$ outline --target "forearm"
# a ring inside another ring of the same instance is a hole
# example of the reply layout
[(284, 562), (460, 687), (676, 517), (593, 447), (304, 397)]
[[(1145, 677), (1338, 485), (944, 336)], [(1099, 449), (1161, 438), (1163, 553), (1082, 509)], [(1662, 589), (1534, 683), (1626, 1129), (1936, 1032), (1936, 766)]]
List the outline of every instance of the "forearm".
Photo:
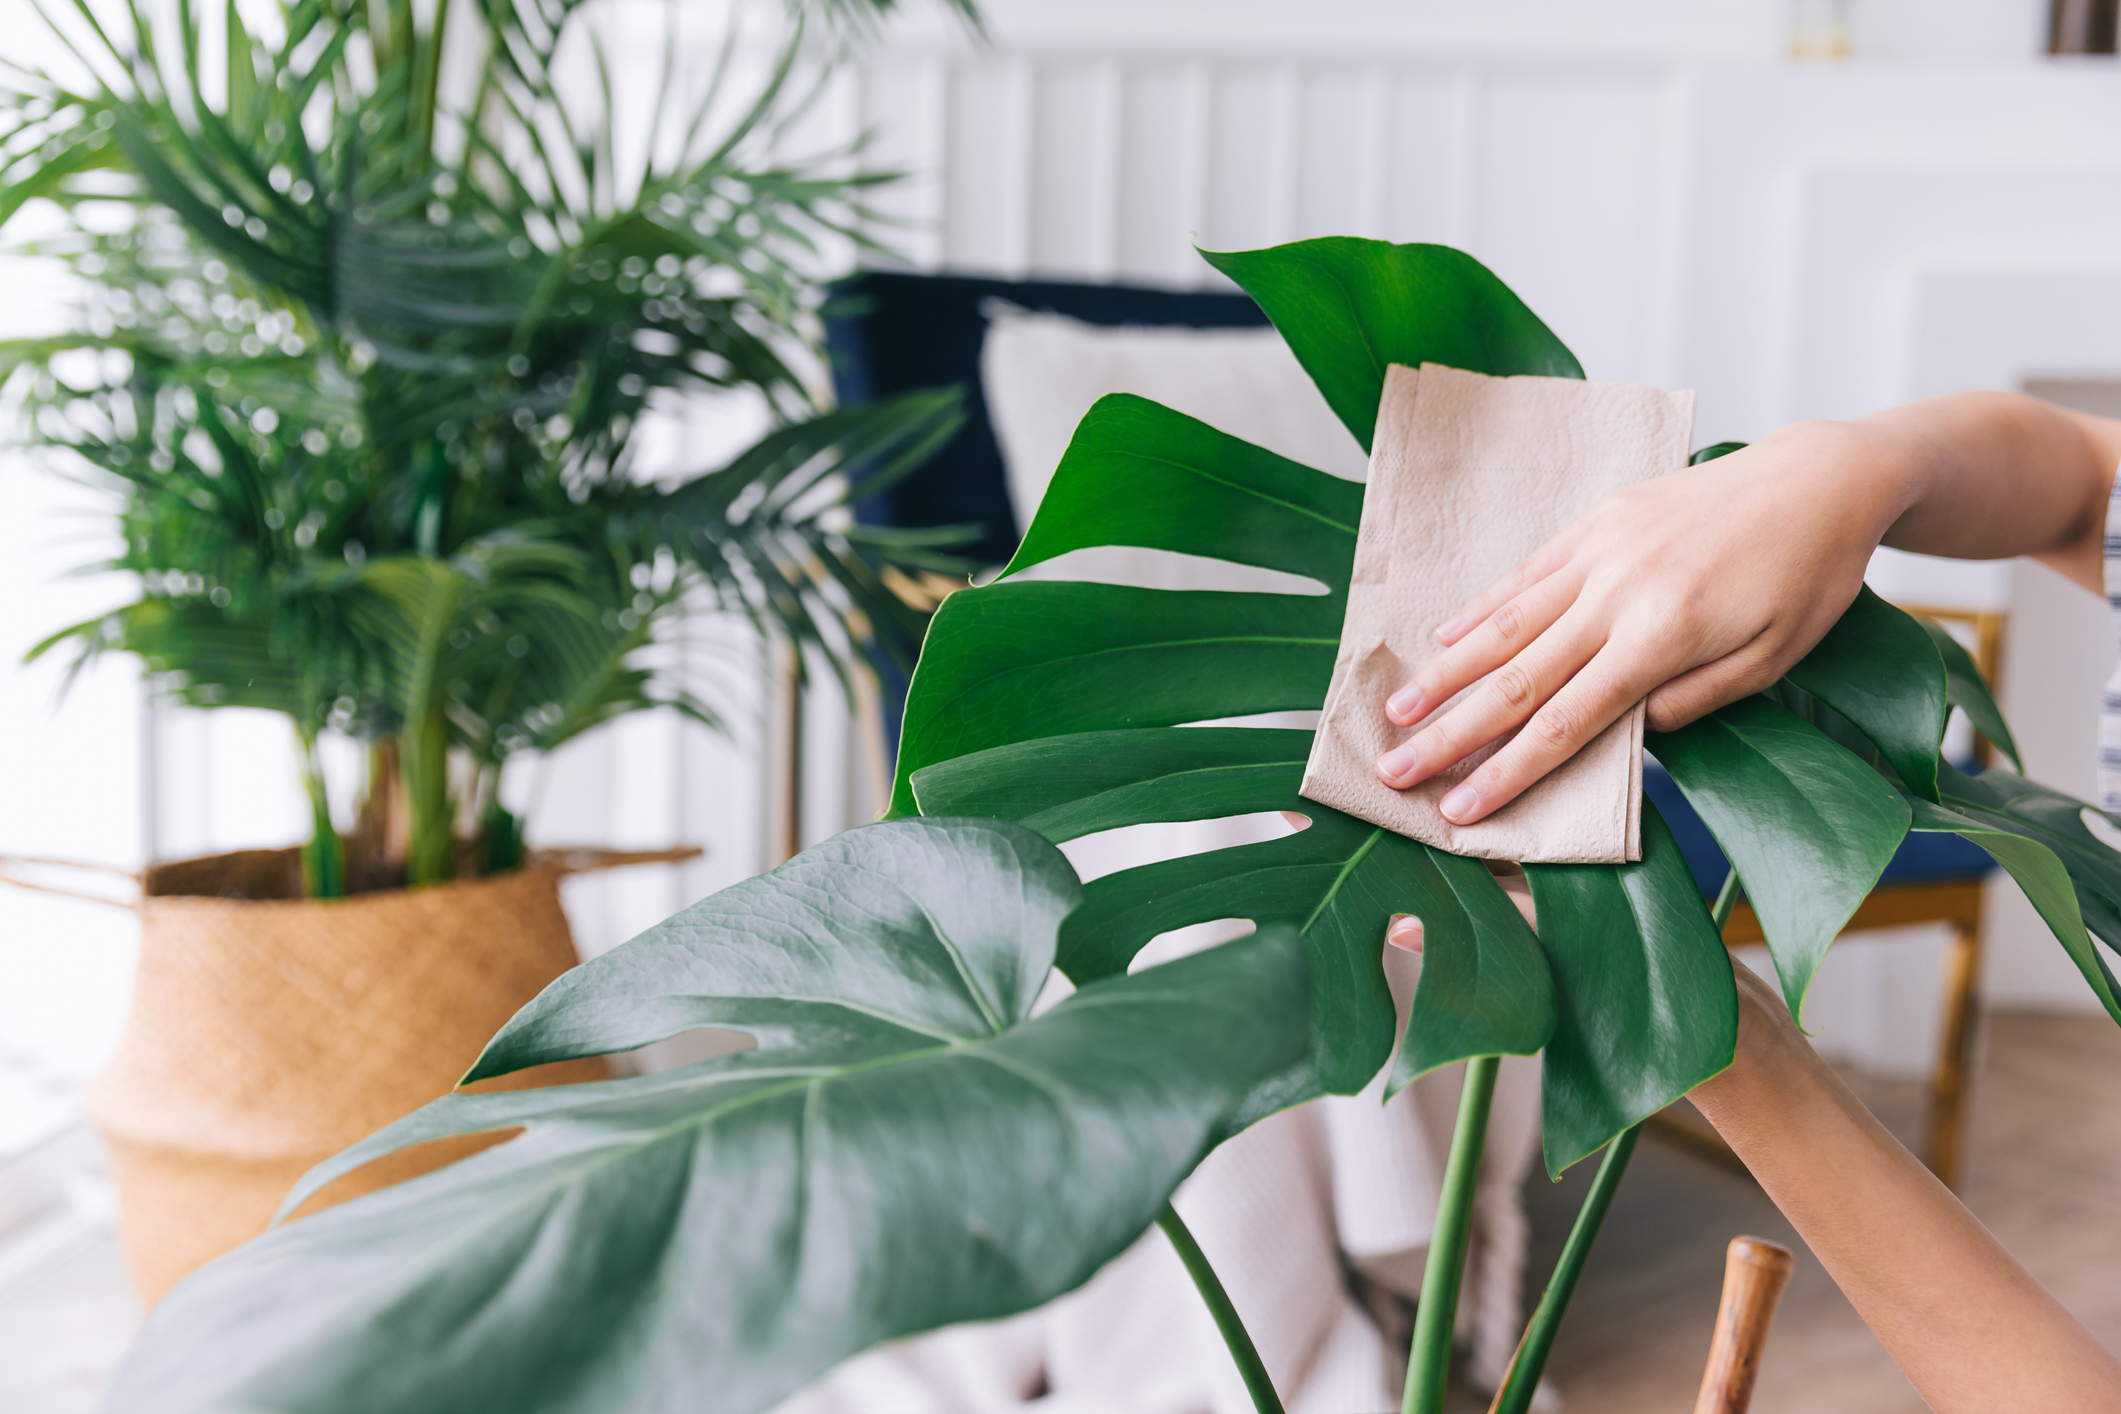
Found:
[(2006, 1411), (2121, 1408), (2121, 1365), (2030, 1277), (1958, 1200), (1878, 1124), (1832, 1072), (1801, 1044), (1742, 1048), (1740, 1064), (1693, 1092), (1695, 1102), (1753, 1172), (1925, 1399), (1940, 1414), (2002, 1414)]
[(1839, 447), (1830, 471), (1857, 483), (1844, 489), (1858, 515), (1890, 512), (1880, 531), (1883, 544), (1919, 553), (1969, 559), (2034, 556), (2098, 594), (2103, 592), (2101, 551), (2106, 503), (2121, 450), (2121, 422), (2071, 412), (2023, 395), (1979, 391), (1927, 398), (1845, 424), (1804, 424), (1790, 432), (1816, 436)]

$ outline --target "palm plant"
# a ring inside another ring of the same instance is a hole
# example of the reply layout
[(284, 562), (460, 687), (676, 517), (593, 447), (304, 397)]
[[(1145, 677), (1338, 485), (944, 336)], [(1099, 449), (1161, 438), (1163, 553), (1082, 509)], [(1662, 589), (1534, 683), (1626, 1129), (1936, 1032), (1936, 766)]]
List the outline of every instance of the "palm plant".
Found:
[[(1485, 868), (1300, 798), (1309, 732), (1189, 723), (1321, 705), (1345, 611), (1363, 491), (1139, 398), (1113, 395), (1084, 417), (1013, 563), (997, 582), (950, 597), (930, 625), (908, 702), (895, 819), (841, 836), (686, 911), (551, 985), (494, 1037), (471, 1078), (636, 1047), (702, 1025), (751, 1033), (756, 1048), (667, 1074), (512, 1094), (445, 1096), (311, 1173), (282, 1211), (367, 1161), (441, 1136), (521, 1130), (477, 1158), (281, 1227), (194, 1275), (155, 1312), (112, 1397), (115, 1411), (690, 1408), (704, 1389), (734, 1414), (764, 1409), (843, 1358), (892, 1336), (1021, 1311), (1073, 1288), (1155, 1222), (1170, 1236), (1215, 1315), (1261, 1414), (1280, 1414), (1275, 1388), (1227, 1296), (1166, 1199), (1210, 1144), (1279, 1107), (1467, 1063), (1411, 1354), (1405, 1414), (1439, 1414), (1488, 1107), (1501, 1054), (1541, 1055), (1546, 1159), (1553, 1174), (1604, 1148), (1602, 1165), (1496, 1406), (1521, 1414), (1645, 1118), (1733, 1061), (1738, 1001), (1720, 930), (1741, 888), (1756, 909), (1793, 1012), (1838, 933), (1909, 831), (1952, 831), (1982, 844), (2021, 885), (2112, 1017), (2121, 999), (2100, 945), (2121, 947), (2121, 855), (2098, 842), (2079, 803), (2002, 769), (1967, 778), (1939, 758), (1952, 706), (2011, 754), (2009, 728), (1958, 644), (1866, 593), (1777, 688), (1649, 741), (1735, 866), (1712, 908), (1647, 801), (1637, 864), (1528, 866), (1536, 933)], [(1358, 442), (1368, 445), (1387, 364), (1437, 362), (1494, 374), (1582, 375), (1563, 344), (1491, 272), (1451, 249), (1330, 239), (1211, 258), (1261, 303)], [(1211, 556), (1319, 580), (1325, 595), (1163, 590), (1018, 578), (1015, 570), (1104, 544)], [(1111, 828), (1272, 811), (1309, 817), (1301, 833), (1119, 871), (1078, 886), (1054, 845)], [(1426, 952), (1403, 1038), (1379, 957), (1393, 912), (1424, 919)], [(1233, 915), (1257, 922), (1255, 936), (1139, 973), (1128, 964), (1159, 933)], [(1034, 1018), (1029, 1005), (1054, 967), (1081, 988), (1067, 1004)]]
[[(791, 165), (776, 159), (852, 25), (890, 0), (831, 0), (807, 40), (800, 12), (762, 68), (731, 26), (705, 82), (693, 83), (674, 5), (650, 116), (630, 130), (585, 0), (228, 2), (214, 54), (190, 0), (160, 29), (135, 6), (111, 22), (79, 0), (51, 21), (79, 62), (78, 82), (19, 68), (0, 97), (0, 221), (40, 198), (64, 213), (63, 230), (32, 247), (69, 265), (86, 294), (75, 332), (0, 347), (36, 439), (123, 486), (124, 568), (141, 576), (137, 602), (56, 634), (37, 650), (135, 651), (189, 704), (270, 707), (295, 722), (316, 819), (303, 871), (313, 894), (510, 867), (521, 858), (521, 826), (499, 802), (501, 765), (517, 750), (548, 750), (619, 713), (666, 705), (713, 724), (710, 686), (648, 651), (679, 612), (702, 605), (745, 613), (763, 631), (821, 650), (839, 673), (918, 639), (922, 616), (888, 586), (898, 570), (947, 565), (925, 541), (856, 529), (840, 503), (912, 467), (955, 428), (955, 392), (920, 393), (862, 410), (825, 412), (812, 386), (815, 292), (832, 252), (868, 248), (870, 174), (842, 150)], [(728, 463), (651, 481), (641, 474), (642, 429), (681, 398), (737, 390), (765, 402), (774, 430)], [(352, 857), (333, 826), (315, 745), (328, 727), (371, 743), (369, 793)]]

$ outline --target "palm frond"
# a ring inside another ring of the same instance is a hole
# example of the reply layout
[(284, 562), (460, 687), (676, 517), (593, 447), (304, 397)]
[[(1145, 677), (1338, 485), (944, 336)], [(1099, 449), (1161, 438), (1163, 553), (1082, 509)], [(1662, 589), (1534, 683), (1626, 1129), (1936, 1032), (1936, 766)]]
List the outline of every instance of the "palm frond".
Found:
[[(670, 46), (646, 133), (622, 134), (601, 20), (583, 0), (469, 0), (470, 26), (404, 0), (282, 0), (275, 11), (221, 6), (226, 83), (210, 84), (198, 0), (181, 0), (161, 36), (132, 1), (104, 16), (74, 0), (85, 85), (17, 67), (0, 82), (0, 223), (34, 200), (73, 217), (30, 251), (67, 263), (84, 295), (75, 332), (0, 346), (0, 382), (37, 443), (117, 490), (125, 548), (109, 565), (141, 576), (140, 600), (39, 648), (140, 653), (186, 702), (273, 707), (294, 717), (307, 751), (325, 727), (398, 742), (415, 805), (413, 879), (446, 877), (455, 864), (450, 757), (469, 758), (491, 821), (500, 764), (520, 749), (548, 750), (623, 713), (663, 706), (712, 724), (714, 687), (658, 641), (659, 626), (701, 602), (742, 615), (761, 633), (817, 649), (845, 681), (865, 657), (907, 657), (930, 607), (906, 576), (954, 566), (940, 540), (857, 529), (845, 502), (902, 474), (949, 438), (960, 419), (955, 392), (916, 394), (868, 409), (822, 412), (805, 369), (816, 366), (818, 292), (832, 252), (873, 248), (869, 193), (890, 174), (860, 171), (859, 145), (788, 160), (790, 137), (852, 35), (891, 0), (827, 0), (790, 7), (798, 22), (762, 57), (730, 30), (704, 78)], [(644, 485), (635, 468), (641, 428), (667, 406), (734, 389), (763, 398), (776, 425), (761, 442), (713, 472)], [(479, 47), (469, 95), (444, 92), (455, 42)]]

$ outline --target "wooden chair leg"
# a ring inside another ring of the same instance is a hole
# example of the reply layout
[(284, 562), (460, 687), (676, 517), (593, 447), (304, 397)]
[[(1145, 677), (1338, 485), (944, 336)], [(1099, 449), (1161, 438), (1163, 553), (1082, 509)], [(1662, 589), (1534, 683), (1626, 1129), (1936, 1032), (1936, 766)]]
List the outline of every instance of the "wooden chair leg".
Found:
[(771, 646), (767, 778), (767, 867), (772, 868), (790, 859), (802, 849), (803, 690), (799, 650), (784, 640), (776, 640)]
[(1725, 1279), (1711, 1348), (1694, 1414), (1745, 1414), (1752, 1397), (1762, 1351), (1780, 1299), (1794, 1267), (1791, 1251), (1765, 1239), (1739, 1236), (1728, 1245)]
[(1955, 1190), (1958, 1183), (1967, 1082), (1978, 1009), (1978, 981), (1981, 947), (1978, 919), (1956, 921), (1955, 934), (1944, 970), (1942, 1031), (1938, 1057), (1931, 1081), (1925, 1143), (1925, 1163), (1940, 1180)]

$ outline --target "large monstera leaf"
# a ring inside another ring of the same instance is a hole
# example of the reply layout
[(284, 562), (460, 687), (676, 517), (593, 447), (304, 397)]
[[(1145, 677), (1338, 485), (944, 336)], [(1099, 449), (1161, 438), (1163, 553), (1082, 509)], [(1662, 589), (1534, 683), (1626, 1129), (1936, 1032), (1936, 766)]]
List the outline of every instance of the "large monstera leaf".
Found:
[[(1114, 394), (1088, 410), (1013, 561), (995, 583), (951, 596), (933, 620), (909, 696), (893, 809), (1017, 820), (1058, 842), (1121, 827), (1288, 810), (1310, 821), (1298, 834), (1124, 870), (1093, 881), (1061, 940), (1060, 967), (1079, 980), (1115, 975), (1158, 933), (1233, 916), (1299, 928), (1312, 958), (1312, 1042), (1302, 1061), (1258, 1089), (1239, 1117), (1366, 1084), (1392, 1055), (1395, 1021), (1379, 949), (1391, 913), (1418, 913), (1426, 922), (1426, 960), (1392, 1084), (1470, 1055), (1544, 1053), (1547, 1163), (1556, 1172), (1729, 1063), (1736, 1033), (1733, 980), (1704, 905), (1668, 833), (1645, 804), (1644, 859), (1626, 866), (1529, 868), (1544, 935), (1536, 939), (1484, 869), (1298, 797), (1309, 732), (1192, 724), (1322, 706), (1346, 605), (1362, 490), (1140, 398)], [(1771, 700), (1743, 701), (1651, 743), (1732, 859), (1761, 920), (1794, 1011), (1834, 938), (1911, 827), (1942, 828), (1940, 782), (1939, 744), (1950, 705), (1963, 705), (1995, 740), (2009, 736), (1978, 678), (1924, 627), (1866, 591)], [(1582, 376), (1569, 350), (1489, 271), (1458, 251), (1337, 238), (1206, 257), (1257, 299), (1353, 437), (1367, 449), (1388, 365), (1437, 362), (1497, 375)], [(1173, 591), (1019, 576), (1073, 551), (1109, 545), (1178, 552), (1309, 578), (1323, 594)], [(2121, 901), (2121, 872), (2084, 852), (2048, 847), (2023, 812), (1972, 821), (1970, 838), (2010, 837), (2028, 872), (2049, 858), (2098, 899)], [(2105, 973), (2058, 903), (2046, 915), (2098, 989)]]
[(855, 830), (703, 902), (556, 982), (495, 1037), (474, 1076), (629, 1048), (701, 1025), (750, 1033), (755, 1048), (672, 1072), (555, 1089), (444, 1097), (310, 1174), (287, 1206), (362, 1163), (428, 1138), (522, 1127), (522, 1135), (445, 1169), (285, 1225), (192, 1275), (155, 1311), (107, 1407), (144, 1414), (445, 1414), (498, 1409), (548, 1414), (764, 1409), (846, 1356), (891, 1337), (1030, 1308), (1074, 1288), (1141, 1234), (1260, 1080), (1292, 1062), (1304, 1047), (1304, 947), (1289, 929), (1082, 989), (1047, 1013), (1028, 1018), (1081, 889), (1063, 857), (1032, 831), (987, 820), (913, 820)]

